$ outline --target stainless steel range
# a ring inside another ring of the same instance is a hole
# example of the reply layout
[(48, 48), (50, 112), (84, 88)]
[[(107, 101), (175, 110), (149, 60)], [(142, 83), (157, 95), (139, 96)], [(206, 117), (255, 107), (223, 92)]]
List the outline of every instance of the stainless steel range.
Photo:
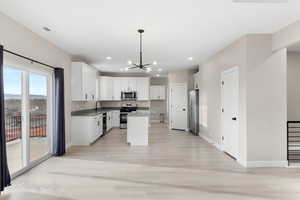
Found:
[(137, 110), (137, 104), (131, 104), (127, 103), (129, 104), (122, 104), (122, 106), (120, 110), (120, 128), (122, 129), (126, 129), (127, 127), (127, 119), (128, 113), (132, 112)]

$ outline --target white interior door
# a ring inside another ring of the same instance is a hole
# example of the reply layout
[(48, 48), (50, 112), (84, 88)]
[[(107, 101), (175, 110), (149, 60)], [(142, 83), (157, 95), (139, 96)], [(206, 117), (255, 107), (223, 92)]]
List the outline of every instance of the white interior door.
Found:
[(238, 160), (239, 148), (239, 110), (238, 112), (239, 104), (239, 76), (238, 67), (222, 72), (222, 114), (223, 112), (222, 120), (223, 134), (222, 138), (223, 142), (223, 150)]
[(187, 85), (185, 84), (175, 84), (170, 86), (170, 125), (171, 129), (187, 130), (188, 114), (187, 104), (188, 100), (187, 95)]

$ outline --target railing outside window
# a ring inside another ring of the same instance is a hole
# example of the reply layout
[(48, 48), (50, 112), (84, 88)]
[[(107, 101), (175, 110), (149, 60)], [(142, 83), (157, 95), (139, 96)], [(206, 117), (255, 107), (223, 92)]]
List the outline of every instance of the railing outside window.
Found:
[[(11, 142), (15, 140), (21, 139), (22, 135), (22, 120), (21, 116), (6, 116), (5, 120), (6, 142)], [(47, 133), (46, 124), (47, 120), (46, 119), (46, 115), (30, 115), (30, 137), (46, 137)]]
[(291, 163), (300, 162), (300, 121), (288, 121), (287, 124), (287, 158), (289, 163)]

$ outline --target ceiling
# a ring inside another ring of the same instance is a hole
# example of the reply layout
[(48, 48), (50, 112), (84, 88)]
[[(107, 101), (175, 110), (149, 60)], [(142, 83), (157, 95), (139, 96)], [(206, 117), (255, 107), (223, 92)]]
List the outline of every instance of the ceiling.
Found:
[[(138, 62), (138, 49), (139, 45), (137, 29), (141, 28), (145, 29), (144, 40), (144, 63), (157, 61), (158, 65), (152, 67), (155, 73), (158, 68), (162, 68), (164, 73), (181, 69), (193, 68), (236, 39), (247, 33), (273, 33), (286, 25), (294, 22), (300, 18), (300, 0), (291, 0), (287, 3), (237, 3), (230, 0), (114, 0), (30, 0), (23, 1), (16, 0), (0, 0), (0, 11), (58, 46), (70, 54), (75, 60), (83, 60), (95, 66), (102, 71), (117, 72), (129, 66), (127, 63), (129, 59), (134, 62)], [(48, 27), (52, 31), (46, 32), (42, 27)], [(112, 60), (107, 60), (108, 55)], [(188, 60), (191, 56), (194, 60)]]

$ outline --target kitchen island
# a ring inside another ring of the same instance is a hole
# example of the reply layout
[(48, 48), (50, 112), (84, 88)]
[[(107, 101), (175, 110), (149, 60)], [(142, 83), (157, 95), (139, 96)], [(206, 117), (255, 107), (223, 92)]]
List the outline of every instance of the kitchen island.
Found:
[(128, 113), (127, 126), (127, 143), (128, 143), (133, 146), (147, 146), (148, 144), (149, 127), (149, 123), (150, 113), (148, 112), (133, 112), (129, 114)]

